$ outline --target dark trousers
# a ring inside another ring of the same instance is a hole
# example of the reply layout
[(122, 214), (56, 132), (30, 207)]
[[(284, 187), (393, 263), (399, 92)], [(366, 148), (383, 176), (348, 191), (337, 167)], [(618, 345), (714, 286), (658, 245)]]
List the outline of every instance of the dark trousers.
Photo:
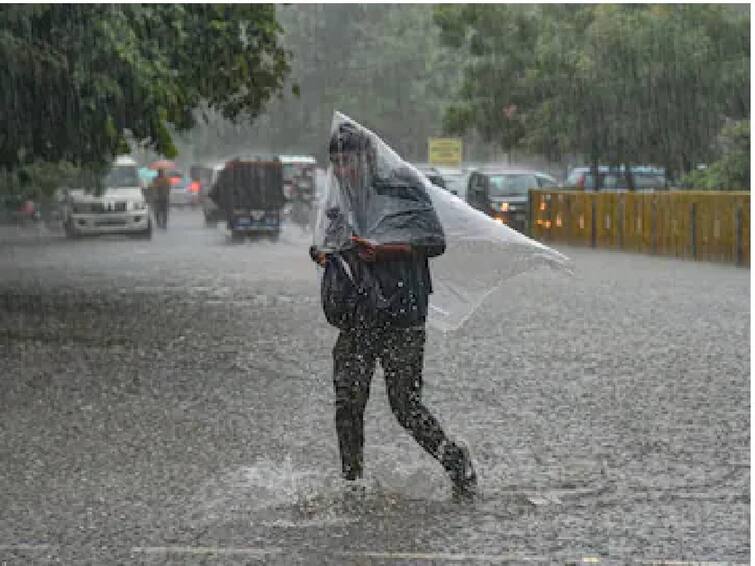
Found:
[(161, 228), (166, 228), (167, 226), (169, 203), (168, 199), (157, 198), (155, 202), (155, 208), (154, 212), (156, 225)]
[(336, 421), (343, 475), (346, 479), (352, 480), (362, 476), (363, 468), (364, 427), (363, 417), (370, 390), (370, 384), (378, 358), (384, 370), (387, 392), (391, 408), (398, 421), (429, 454), (442, 461), (442, 456), (438, 452), (446, 437), (439, 423), (421, 402), (423, 360), (425, 337), (425, 327), (409, 328), (388, 328), (341, 331), (333, 351)]

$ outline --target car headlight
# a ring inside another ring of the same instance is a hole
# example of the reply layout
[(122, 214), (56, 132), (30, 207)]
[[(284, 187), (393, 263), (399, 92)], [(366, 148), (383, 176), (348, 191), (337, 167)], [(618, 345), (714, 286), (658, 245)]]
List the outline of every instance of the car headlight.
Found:
[(143, 210), (147, 208), (147, 203), (144, 201), (135, 201), (133, 202), (132, 203), (132, 210)]
[(500, 205), (500, 211), (503, 212), (508, 212), (509, 208), (509, 203), (505, 202), (502, 202)]

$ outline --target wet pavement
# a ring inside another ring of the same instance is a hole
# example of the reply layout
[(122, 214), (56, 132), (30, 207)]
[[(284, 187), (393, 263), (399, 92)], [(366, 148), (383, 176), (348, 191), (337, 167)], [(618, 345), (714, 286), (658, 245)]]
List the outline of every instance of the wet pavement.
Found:
[(308, 239), (294, 227), (278, 242), (229, 243), (222, 228), (205, 229), (199, 211), (175, 212), (168, 233), (156, 232), (151, 242), (115, 236), (74, 242), (44, 230), (2, 229), (0, 241), (0, 564), (339, 564), (648, 563), (654, 561), (750, 562), (750, 300), (749, 269), (584, 249), (558, 248), (575, 259), (575, 276), (540, 270), (509, 280), (458, 333), (429, 332), (426, 357), (425, 400), (449, 433), (468, 441), (479, 467), (482, 496), (475, 504), (453, 504), (442, 469), (394, 422), (378, 371), (366, 415), (366, 477), (359, 489), (347, 489), (339, 480), (330, 371), (335, 332), (320, 313), (317, 274), (307, 255)]

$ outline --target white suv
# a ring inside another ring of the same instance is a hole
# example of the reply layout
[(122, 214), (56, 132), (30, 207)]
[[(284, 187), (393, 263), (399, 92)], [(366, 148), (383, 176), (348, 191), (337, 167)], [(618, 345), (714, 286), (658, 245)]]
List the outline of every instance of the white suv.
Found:
[(116, 233), (131, 234), (151, 239), (152, 227), (148, 205), (143, 193), (136, 162), (128, 156), (122, 156), (116, 159), (104, 180), (104, 191), (99, 195), (89, 193), (82, 189), (74, 189), (67, 191), (64, 210), (64, 226), (68, 237), (73, 238), (85, 235), (110, 234)]

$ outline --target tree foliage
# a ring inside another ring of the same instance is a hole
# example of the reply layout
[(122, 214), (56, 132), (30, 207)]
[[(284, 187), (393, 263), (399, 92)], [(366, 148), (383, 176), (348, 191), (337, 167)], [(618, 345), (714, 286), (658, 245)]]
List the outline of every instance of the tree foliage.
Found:
[(340, 110), (377, 129), (403, 154), (412, 159), (426, 159), (427, 137), (442, 134), (442, 113), (460, 83), (463, 53), (445, 49), (440, 45), (439, 29), (433, 24), (432, 6), (387, 4), (379, 5), (340, 4), (336, 5), (301, 5), (281, 6), (277, 14), (284, 31), (284, 45), (292, 54), (291, 80), (300, 87), (300, 96), (289, 96), (273, 102), (254, 125), (237, 127), (217, 119), (194, 129), (185, 143), (198, 157), (242, 149), (313, 153), (323, 156), (334, 109)]
[(258, 116), (268, 101), (280, 91), (289, 69), (289, 58), (280, 41), (274, 5), (146, 5), (118, 5), (8, 5), (0, 8), (0, 167), (14, 169), (39, 160), (50, 162), (65, 161), (84, 166), (101, 166), (123, 147), (126, 135), (168, 157), (176, 154), (172, 133), (194, 127), (199, 107), (216, 112), (228, 120)]
[(565, 153), (581, 153), (593, 163), (659, 163), (671, 171), (688, 172), (696, 162), (707, 160), (712, 151), (711, 143), (726, 118), (749, 118), (749, 11), (718, 5), (440, 5), (434, 11), (444, 45), (465, 51), (469, 57), (457, 101), (446, 110), (445, 123), (450, 132), (463, 132), (473, 128), (506, 150), (521, 146), (559, 159)]
[(750, 127), (749, 120), (727, 124), (723, 129), (719, 137), (719, 141), (721, 157), (703, 169), (693, 171), (681, 180), (681, 184), (686, 187), (704, 190), (750, 190)]

